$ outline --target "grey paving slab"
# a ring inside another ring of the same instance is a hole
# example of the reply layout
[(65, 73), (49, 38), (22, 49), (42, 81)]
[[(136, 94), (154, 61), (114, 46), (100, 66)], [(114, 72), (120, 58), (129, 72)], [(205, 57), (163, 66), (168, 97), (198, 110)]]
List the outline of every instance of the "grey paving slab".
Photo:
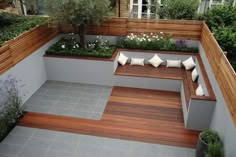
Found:
[(32, 147), (27, 146), (29, 147), (23, 147), (17, 155), (17, 157), (44, 157), (46, 155), (47, 149), (44, 149)]
[[(33, 133), (32, 137), (41, 138), (42, 139), (53, 140), (54, 139), (56, 135), (54, 131), (47, 130), (41, 129), (35, 129), (37, 130)], [(27, 129), (26, 129), (24, 130), (29, 130)]]
[(76, 150), (77, 146), (76, 144), (70, 142), (66, 142), (65, 144), (65, 142), (57, 141), (52, 141), (54, 142), (50, 145), (49, 149), (55, 151), (68, 153), (72, 153)]
[(10, 134), (9, 134), (2, 143), (4, 144), (19, 145), (23, 145), (28, 141), (30, 137), (20, 135)]
[[(169, 146), (157, 144), (153, 144), (131, 141), (115, 139), (100, 137), (70, 133), (55, 131), (46, 130), (40, 129), (35, 129), (24, 127), (16, 126), (10, 134), (11, 135), (9, 139), (6, 138), (0, 145), (0, 156), (3, 157), (122, 157), (186, 157), (195, 157), (195, 150), (193, 149), (178, 147)], [(28, 138), (27, 142), (22, 142), (22, 144), (6, 144), (9, 140), (13, 143), (19, 143), (17, 136), (22, 135)], [(17, 138), (12, 138), (15, 136)], [(19, 131), (19, 133), (16, 132)]]
[(25, 127), (17, 126), (9, 133), (12, 134), (17, 135), (21, 135), (26, 137), (30, 137), (39, 129), (32, 128), (28, 128), (26, 129)]
[(15, 145), (5, 144), (1, 143), (0, 146), (0, 154), (11, 155), (16, 155), (22, 148), (22, 146), (20, 145)]
[(43, 149), (48, 149), (49, 147), (52, 142), (53, 141), (45, 138), (31, 137), (27, 143), (26, 142), (25, 147), (33, 147)]
[(81, 157), (100, 157), (101, 155), (100, 156), (102, 149), (100, 148), (95, 146), (87, 145), (83, 144), (85, 145), (79, 145), (74, 155), (74, 157), (78, 156)]
[(126, 149), (122, 150), (112, 149), (105, 149), (107, 148), (101, 150), (103, 151), (100, 152), (100, 156), (103, 157), (135, 157), (132, 152), (128, 151), (123, 151)]
[[(46, 155), (46, 157), (72, 157), (73, 155), (73, 153), (60, 152), (51, 150), (49, 150)], [(78, 155), (77, 157), (79, 157)]]
[(1, 157), (17, 157), (14, 155), (10, 155), (0, 154)]
[(106, 86), (87, 84), (74, 83), (55, 81), (47, 81), (24, 105), (24, 110), (34, 112), (46, 113), (58, 115), (70, 116), (84, 118), (97, 120), (101, 119), (103, 113), (109, 97), (111, 93), (112, 87)]

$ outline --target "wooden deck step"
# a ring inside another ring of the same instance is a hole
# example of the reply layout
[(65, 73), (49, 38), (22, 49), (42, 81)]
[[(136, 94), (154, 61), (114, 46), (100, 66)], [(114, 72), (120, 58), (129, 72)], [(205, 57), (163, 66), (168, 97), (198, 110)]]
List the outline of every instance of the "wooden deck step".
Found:
[[(91, 120), (87, 119), (54, 115), (35, 113), (27, 113), (21, 121), (19, 125), (38, 128), (55, 130), (76, 133), (122, 139), (169, 145), (194, 148), (197, 141), (199, 132), (188, 130), (184, 128), (180, 98), (180, 94), (176, 92), (168, 92), (133, 88), (119, 87), (114, 87), (101, 120)], [(152, 99), (155, 103), (151, 104)]]

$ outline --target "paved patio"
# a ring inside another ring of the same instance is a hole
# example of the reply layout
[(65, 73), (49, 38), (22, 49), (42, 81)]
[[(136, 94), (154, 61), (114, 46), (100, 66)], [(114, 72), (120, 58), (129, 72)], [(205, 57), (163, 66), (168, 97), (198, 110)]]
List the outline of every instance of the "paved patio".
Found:
[[(0, 145), (0, 156), (3, 157), (122, 157), (190, 157), (195, 157), (195, 149), (155, 144), (153, 144), (131, 141), (116, 139), (77, 134), (55, 131), (39, 129), (17, 126), (5, 139)], [(100, 120), (107, 103), (109, 97), (111, 93), (112, 87), (104, 86), (83, 84), (52, 81), (47, 81), (24, 105), (24, 110), (29, 111), (59, 115), (78, 117), (90, 119)]]
[(175, 147), (155, 144), (151, 144), (131, 141), (122, 140), (99, 137), (84, 135), (69, 133), (29, 128), (17, 126), (0, 145), (0, 156), (3, 157), (195, 157), (195, 151), (194, 149)]
[(89, 84), (72, 83), (56, 81), (47, 81), (24, 105), (24, 110), (27, 111), (35, 112), (52, 114), (59, 115), (76, 117), (85, 118), (89, 119), (100, 120), (106, 105), (112, 89), (112, 87), (108, 86), (93, 85)]

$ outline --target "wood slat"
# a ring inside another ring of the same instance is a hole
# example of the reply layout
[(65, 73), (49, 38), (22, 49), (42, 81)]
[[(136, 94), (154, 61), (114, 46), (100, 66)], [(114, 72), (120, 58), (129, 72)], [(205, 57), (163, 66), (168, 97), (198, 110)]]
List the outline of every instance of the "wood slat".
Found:
[[(138, 19), (118, 18), (113, 18), (101, 23), (98, 27), (98, 25), (90, 25), (87, 31), (88, 34), (102, 35), (125, 36), (129, 34), (130, 33), (158, 33), (163, 32), (167, 34), (172, 34), (174, 38), (180, 39), (191, 40), (200, 40), (201, 36), (201, 33), (203, 22), (199, 21), (177, 20), (167, 20), (145, 19)], [(70, 32), (74, 30), (70, 27), (63, 27), (60, 32)]]
[[(28, 113), (21, 121), (19, 125), (48, 129), (64, 131), (91, 135), (122, 139), (170, 145), (177, 146), (194, 148), (197, 141), (199, 132), (185, 129), (184, 126), (183, 116), (181, 106), (180, 94), (176, 92), (170, 92), (133, 88), (119, 87), (114, 87), (112, 91), (111, 97), (108, 102), (101, 120), (92, 120), (77, 118), (60, 116), (34, 113)], [(154, 105), (149, 105), (148, 97), (157, 102), (161, 99), (166, 99), (166, 101), (161, 101), (161, 105), (156, 104)], [(174, 103), (175, 108), (169, 107), (171, 103)], [(119, 101), (114, 101), (115, 97)], [(171, 97), (170, 101), (167, 100)], [(130, 98), (132, 101), (128, 101)], [(135, 99), (138, 101), (133, 101)]]
[[(236, 96), (235, 98), (236, 92), (236, 75), (234, 70), (230, 64), (216, 40), (211, 32), (205, 23), (204, 22), (201, 37), (201, 43), (203, 47), (208, 60), (218, 83), (226, 103), (230, 113), (236, 127)], [(209, 91), (212, 92), (214, 91)]]

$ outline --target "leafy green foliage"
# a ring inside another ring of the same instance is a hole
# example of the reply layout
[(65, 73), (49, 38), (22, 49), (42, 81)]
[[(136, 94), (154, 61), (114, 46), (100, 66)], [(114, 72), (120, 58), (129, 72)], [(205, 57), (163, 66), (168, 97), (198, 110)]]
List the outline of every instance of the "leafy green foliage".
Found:
[(209, 143), (207, 151), (205, 153), (205, 157), (224, 157), (224, 150), (222, 144), (220, 142), (216, 142), (214, 143)]
[(78, 56), (95, 57), (108, 58), (112, 57), (113, 54), (115, 50), (115, 47), (110, 45), (108, 41), (103, 39), (102, 37), (98, 36), (96, 40), (92, 42), (87, 43), (85, 48), (80, 47), (79, 45), (73, 36), (73, 34), (72, 34), (70, 39), (62, 39), (53, 45), (47, 50), (46, 49), (46, 54), (53, 55), (72, 56)]
[(19, 87), (19, 81), (14, 78), (13, 78), (10, 74), (6, 80), (0, 80), (0, 141), (3, 139), (12, 128), (14, 125), (19, 119), (23, 114), (23, 111), (21, 107), (21, 98), (19, 95), (19, 88), (23, 86), (20, 85)]
[(199, 1), (197, 0), (167, 0), (163, 1), (163, 6), (161, 6), (158, 10), (157, 8), (157, 12), (161, 18), (174, 19), (187, 19), (185, 20), (193, 19), (195, 15), (199, 5)]
[(219, 43), (222, 49), (223, 50), (228, 52), (229, 53), (233, 53), (231, 52), (236, 51), (236, 31), (234, 31), (232, 27), (218, 27), (217, 29), (213, 28), (214, 35), (216, 39)]
[(204, 19), (205, 19), (208, 26), (211, 30), (214, 28), (223, 27), (234, 26), (232, 25), (236, 26), (235, 24), (236, 18), (236, 8), (229, 5), (219, 5), (210, 10), (204, 15)]
[(182, 45), (178, 43), (179, 42), (173, 43), (171, 40), (171, 35), (167, 35), (161, 32), (159, 34), (155, 34), (151, 33), (149, 34), (135, 35), (132, 33), (129, 35), (122, 41), (121, 46), (121, 47), (133, 49), (152, 50), (172, 51), (193, 52), (198, 52), (198, 49), (193, 47), (191, 48), (187, 47), (186, 45)]
[(214, 35), (215, 37), (222, 49), (223, 50), (228, 52), (227, 57), (235, 70), (236, 68), (236, 21), (236, 7), (232, 7), (231, 5), (219, 5), (221, 6), (217, 6), (212, 9), (205, 14), (203, 19), (207, 21), (206, 22), (208, 26), (214, 33)]
[[(31, 29), (39, 25), (46, 23), (48, 18), (47, 17), (35, 16), (29, 16), (25, 17), (7, 13), (1, 13), (0, 16), (0, 24), (1, 22), (0, 31), (0, 44), (1, 46), (4, 42), (14, 38), (26, 31)], [(3, 22), (3, 26), (2, 24)]]
[(50, 21), (60, 26), (62, 26), (71, 25), (78, 34), (79, 32), (80, 38), (80, 46), (84, 47), (85, 43), (84, 38), (85, 32), (88, 25), (89, 24), (98, 24), (102, 21), (103, 21), (105, 16), (107, 16), (110, 10), (110, 0), (47, 0), (46, 2), (47, 10), (49, 14), (50, 18)]
[(218, 133), (215, 131), (209, 129), (202, 132), (204, 133), (201, 134), (201, 138), (204, 142), (208, 144), (218, 142), (220, 140), (219, 137)]

